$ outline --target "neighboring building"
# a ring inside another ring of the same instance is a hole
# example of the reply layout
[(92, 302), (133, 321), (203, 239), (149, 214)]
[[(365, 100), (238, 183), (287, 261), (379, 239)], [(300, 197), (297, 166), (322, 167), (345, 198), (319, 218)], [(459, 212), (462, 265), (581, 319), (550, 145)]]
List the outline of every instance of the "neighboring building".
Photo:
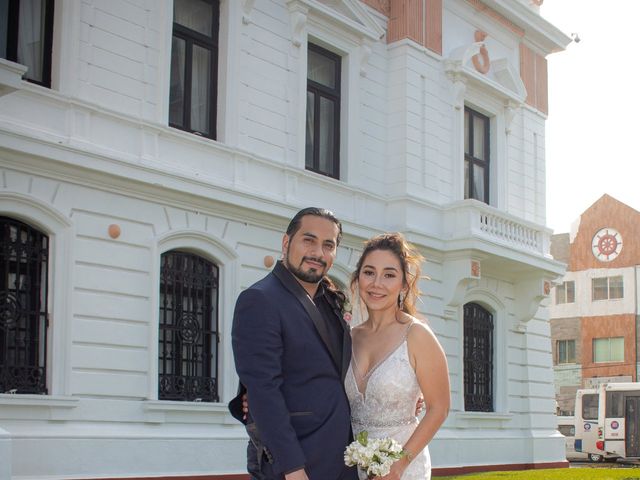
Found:
[(289, 219), (301, 206), (318, 205), (330, 208), (344, 221), (345, 237), (332, 273), (345, 285), (365, 239), (382, 231), (403, 230), (428, 258), (422, 310), (448, 353), (452, 385), (452, 412), (431, 446), (436, 473), (508, 465), (513, 468), (564, 464), (563, 440), (556, 431), (549, 323), (545, 299), (564, 266), (549, 256), (550, 230), (545, 227), (545, 121), (547, 114), (546, 54), (563, 49), (571, 40), (538, 15), (539, 0), (221, 0), (11, 0), (1, 3), (0, 80), (0, 392), (0, 478), (69, 478), (187, 476), (212, 479), (244, 478), (245, 431), (228, 414), (226, 404), (238, 388), (229, 341), (232, 315), (237, 293), (265, 275), (280, 253), (282, 233)]
[(560, 414), (573, 415), (576, 389), (599, 385), (604, 382), (621, 382), (638, 381), (638, 328), (640, 316), (638, 297), (640, 290), (640, 213), (608, 195), (604, 195), (583, 213), (572, 227), (572, 232), (552, 236), (551, 252), (555, 259), (568, 264), (567, 272), (554, 289), (552, 306), (550, 307), (556, 393)]

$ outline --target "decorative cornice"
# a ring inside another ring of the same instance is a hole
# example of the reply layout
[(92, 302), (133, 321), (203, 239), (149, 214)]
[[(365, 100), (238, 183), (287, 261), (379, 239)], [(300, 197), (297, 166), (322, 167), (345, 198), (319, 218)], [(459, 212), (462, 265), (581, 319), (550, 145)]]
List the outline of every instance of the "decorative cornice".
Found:
[(391, 0), (360, 0), (365, 4), (382, 14), (388, 17), (390, 16), (391, 4)]
[(358, 0), (340, 0), (333, 3), (340, 4), (345, 11), (350, 13), (346, 15), (338, 9), (327, 5), (317, 0), (287, 0), (287, 5), (290, 12), (302, 12), (306, 10), (306, 15), (318, 15), (335, 22), (340, 25), (340, 27), (350, 31), (361, 38), (367, 38), (372, 41), (377, 41), (385, 35), (385, 30), (363, 4)]
[(535, 9), (523, 2), (510, 0), (472, 0), (466, 0), (469, 2), (476, 2), (481, 3), (487, 8), (492, 10), (497, 14), (503, 17), (518, 29), (524, 32), (524, 37), (545, 55), (565, 49), (572, 39), (540, 15)]
[(510, 30), (517, 35), (521, 37), (525, 36), (525, 31), (521, 28), (499, 13), (495, 10), (489, 7), (480, 0), (467, 0), (467, 2), (473, 6), (476, 10), (487, 15), (502, 25)]

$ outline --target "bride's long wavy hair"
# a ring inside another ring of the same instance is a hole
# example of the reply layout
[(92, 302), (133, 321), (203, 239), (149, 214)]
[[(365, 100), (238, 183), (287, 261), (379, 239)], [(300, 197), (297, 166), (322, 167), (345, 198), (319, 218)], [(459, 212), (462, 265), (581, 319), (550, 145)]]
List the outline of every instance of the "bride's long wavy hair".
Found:
[(398, 298), (398, 305), (402, 305), (402, 311), (410, 315), (415, 316), (417, 312), (416, 304), (421, 294), (418, 284), (421, 277), (421, 266), (425, 259), (417, 250), (413, 245), (409, 243), (400, 232), (381, 234), (372, 238), (365, 243), (364, 249), (357, 263), (356, 268), (352, 275), (350, 286), (353, 293), (355, 294), (358, 280), (364, 260), (372, 252), (378, 250), (384, 250), (393, 253), (399, 261), (403, 272), (403, 283), (406, 290), (406, 295), (402, 302)]

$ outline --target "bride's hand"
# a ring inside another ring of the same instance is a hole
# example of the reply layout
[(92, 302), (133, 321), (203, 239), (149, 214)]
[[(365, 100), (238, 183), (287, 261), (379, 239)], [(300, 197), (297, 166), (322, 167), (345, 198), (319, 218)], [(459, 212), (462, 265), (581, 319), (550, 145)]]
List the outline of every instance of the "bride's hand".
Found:
[(400, 480), (402, 476), (408, 465), (406, 457), (404, 457), (392, 464), (389, 474), (382, 477), (374, 477), (375, 480)]

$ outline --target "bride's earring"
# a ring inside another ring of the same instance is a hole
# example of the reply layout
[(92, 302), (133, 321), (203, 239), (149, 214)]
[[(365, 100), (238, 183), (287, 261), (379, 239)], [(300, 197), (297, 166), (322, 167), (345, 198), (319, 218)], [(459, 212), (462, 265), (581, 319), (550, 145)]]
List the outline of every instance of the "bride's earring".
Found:
[(398, 298), (398, 304), (399, 310), (401, 310), (402, 311), (404, 307), (405, 293), (404, 291), (401, 291)]

